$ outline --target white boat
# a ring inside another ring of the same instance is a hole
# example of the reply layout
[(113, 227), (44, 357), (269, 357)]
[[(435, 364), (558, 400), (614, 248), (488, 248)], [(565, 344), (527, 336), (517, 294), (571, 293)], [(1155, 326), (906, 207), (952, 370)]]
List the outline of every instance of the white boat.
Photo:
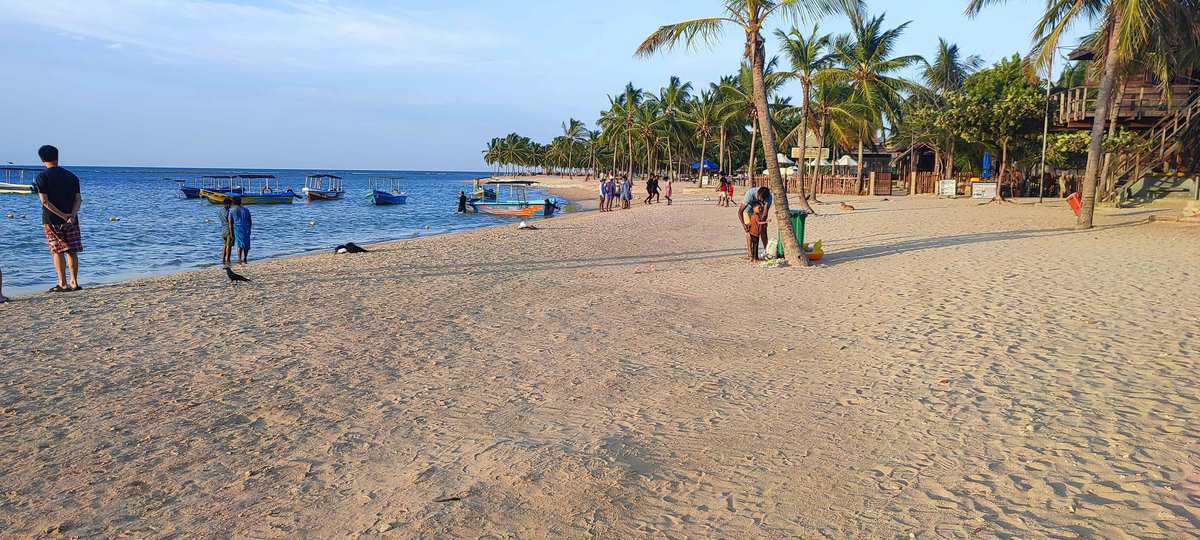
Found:
[(25, 167), (10, 167), (0, 167), (0, 194), (34, 194), (36, 190), (33, 184), (38, 173), (45, 169)]

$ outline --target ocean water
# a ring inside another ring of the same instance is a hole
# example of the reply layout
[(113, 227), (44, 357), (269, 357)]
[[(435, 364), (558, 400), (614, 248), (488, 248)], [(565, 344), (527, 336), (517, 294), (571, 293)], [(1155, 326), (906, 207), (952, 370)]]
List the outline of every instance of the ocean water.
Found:
[[(83, 203), (80, 215), (84, 246), (80, 259), (80, 280), (82, 285), (103, 283), (220, 263), (219, 207), (201, 199), (184, 199), (173, 179), (213, 174), (260, 173), (276, 174), (284, 188), (291, 187), (299, 194), (306, 174), (329, 173), (344, 177), (345, 199), (308, 203), (300, 198), (290, 205), (250, 205), (254, 226), (251, 260), (331, 248), (346, 242), (364, 243), (394, 240), (488, 226), (512, 220), (486, 215), (464, 215), (456, 213), (457, 193), (469, 189), (470, 180), (487, 173), (416, 171), (255, 170), (94, 167), (67, 167), (80, 178)], [(30, 293), (51, 287), (56, 279), (42, 230), (40, 209), (37, 196), (0, 194), (0, 257), (5, 293)], [(399, 176), (409, 197), (406, 205), (374, 206), (367, 197), (369, 179), (374, 176)]]

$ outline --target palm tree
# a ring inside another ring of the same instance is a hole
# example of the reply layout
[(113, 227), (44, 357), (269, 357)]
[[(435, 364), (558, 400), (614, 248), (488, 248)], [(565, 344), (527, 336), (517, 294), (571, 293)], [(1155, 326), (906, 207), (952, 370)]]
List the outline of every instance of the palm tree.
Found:
[[(922, 72), (922, 77), (928, 89), (933, 92), (933, 98), (941, 102), (948, 93), (961, 90), (966, 79), (981, 68), (984, 62), (978, 55), (973, 55), (963, 58), (957, 44), (948, 43), (945, 39), (939, 37), (939, 43), (933, 61), (926, 64)], [(948, 176), (953, 177), (955, 149), (958, 137), (949, 134), (948, 141)]]
[(958, 45), (949, 43), (944, 39), (939, 37), (938, 49), (934, 56), (933, 61), (925, 65), (921, 75), (928, 88), (938, 94), (943, 94), (961, 89), (966, 78), (983, 66), (983, 59), (977, 55), (962, 58)]
[(807, 155), (807, 148), (810, 114), (810, 95), (815, 75), (830, 63), (830, 57), (825, 51), (829, 44), (830, 38), (829, 34), (817, 36), (817, 27), (814, 25), (812, 32), (806, 36), (800, 33), (798, 29), (793, 26), (789, 34), (777, 29), (776, 35), (779, 39), (785, 55), (790, 60), (791, 70), (786, 77), (800, 81), (802, 90), (799, 131), (800, 161), (798, 187), (802, 208), (811, 214), (813, 211), (807, 199), (804, 186), (806, 167), (804, 161)]
[[(820, 119), (817, 138), (831, 150), (835, 147), (848, 148), (856, 142), (860, 133), (866, 129), (868, 115), (865, 107), (853, 99), (853, 90), (848, 84), (817, 81), (813, 89), (811, 106), (815, 117)], [(816, 180), (820, 182), (822, 170), (818, 159), (816, 171)]]
[(692, 100), (689, 108), (682, 120), (685, 124), (691, 126), (696, 137), (700, 138), (701, 144), (699, 158), (699, 177), (703, 178), (706, 167), (706, 154), (709, 137), (720, 122), (719, 110), (722, 105), (714, 99), (712, 92), (702, 90), (699, 97)]
[(777, 158), (777, 153), (768, 105), (768, 98), (764, 77), (765, 54), (762, 30), (765, 23), (775, 14), (795, 20), (804, 15), (828, 14), (838, 10), (857, 13), (859, 3), (854, 0), (723, 0), (723, 16), (690, 20), (662, 26), (645, 39), (635, 53), (639, 56), (648, 56), (662, 49), (669, 49), (682, 42), (690, 46), (715, 43), (723, 26), (730, 23), (743, 30), (745, 37), (744, 57), (752, 67), (753, 91), (756, 102), (756, 114), (763, 134), (762, 142), (769, 172), (769, 188), (778, 195), (775, 199), (776, 215), (782, 230), (785, 255), (789, 263), (795, 265), (808, 265), (807, 260), (795, 237), (790, 218), (790, 210)]
[(658, 96), (651, 96), (650, 100), (655, 102), (663, 115), (663, 127), (667, 140), (668, 162), (668, 170), (670, 175), (674, 161), (672, 150), (672, 139), (679, 135), (680, 127), (680, 118), (690, 98), (690, 94), (693, 87), (691, 82), (684, 83), (678, 76), (671, 76), (666, 87), (661, 88)]
[(868, 124), (858, 138), (858, 164), (857, 181), (861, 190), (863, 162), (863, 143), (872, 137), (873, 132), (883, 127), (885, 121), (892, 126), (898, 125), (901, 114), (904, 93), (919, 91), (919, 86), (896, 74), (924, 61), (919, 55), (891, 57), (901, 35), (909, 23), (890, 29), (883, 29), (884, 15), (866, 19), (855, 12), (850, 14), (851, 30), (850, 34), (839, 36), (834, 42), (832, 56), (836, 64), (821, 71), (818, 77), (824, 81), (848, 83), (852, 89), (854, 100), (863, 105), (868, 113)]
[[(1200, 38), (1200, 5), (1194, 0), (1046, 0), (1043, 14), (1034, 30), (1034, 47), (1030, 54), (1030, 65), (1046, 65), (1057, 49), (1062, 34), (1070, 27), (1086, 19), (1098, 19), (1097, 38), (1091, 41), (1095, 56), (1103, 62), (1090, 136), (1085, 174), (1080, 187), (1082, 207), (1076, 228), (1085, 229), (1092, 227), (1102, 153), (1102, 144), (1114, 86), (1119, 75), (1142, 58), (1158, 56), (1159, 78), (1165, 82), (1170, 78), (1160, 77), (1178, 59), (1172, 57), (1194, 49)], [(967, 14), (974, 15), (989, 5), (1002, 3), (1006, 0), (968, 0)]]
[(572, 156), (575, 144), (582, 139), (586, 131), (583, 122), (570, 117), (568, 122), (562, 123), (562, 136), (566, 139), (567, 149), (567, 166), (571, 168), (573, 160)]

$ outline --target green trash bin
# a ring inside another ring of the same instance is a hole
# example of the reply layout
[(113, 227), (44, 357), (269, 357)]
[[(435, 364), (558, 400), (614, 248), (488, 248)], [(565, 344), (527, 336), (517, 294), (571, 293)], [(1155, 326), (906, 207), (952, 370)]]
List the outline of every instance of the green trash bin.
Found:
[[(801, 210), (790, 210), (792, 226), (794, 230), (796, 239), (799, 245), (803, 246), (805, 233), (805, 221), (807, 214)], [(777, 225), (776, 237), (777, 239), (777, 245), (776, 256), (781, 259), (784, 255), (784, 250), (783, 246), (781, 228)]]

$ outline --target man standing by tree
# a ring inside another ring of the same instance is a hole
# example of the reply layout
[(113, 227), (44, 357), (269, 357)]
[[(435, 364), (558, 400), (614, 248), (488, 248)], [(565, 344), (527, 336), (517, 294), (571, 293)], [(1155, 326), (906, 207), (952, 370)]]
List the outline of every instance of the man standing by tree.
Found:
[[(773, 202), (772, 194), (768, 187), (751, 187), (745, 193), (744, 198), (738, 209), (739, 220), (747, 236), (747, 256), (752, 261), (757, 260), (755, 246), (758, 241), (765, 248), (768, 243), (768, 236), (765, 225), (768, 219), (769, 211)], [(752, 221), (761, 224), (759, 234), (752, 234)], [(750, 213), (758, 211), (757, 220), (752, 220)]]
[[(79, 180), (73, 173), (59, 166), (59, 151), (55, 146), (45, 145), (38, 149), (38, 154), (46, 169), (38, 175), (35, 182), (43, 211), (43, 228), (59, 282), (48, 292), (64, 292), (80, 290), (77, 279), (78, 269), (78, 253), (83, 250), (78, 215), (82, 203)], [(70, 270), (69, 283), (65, 274), (66, 267)]]

